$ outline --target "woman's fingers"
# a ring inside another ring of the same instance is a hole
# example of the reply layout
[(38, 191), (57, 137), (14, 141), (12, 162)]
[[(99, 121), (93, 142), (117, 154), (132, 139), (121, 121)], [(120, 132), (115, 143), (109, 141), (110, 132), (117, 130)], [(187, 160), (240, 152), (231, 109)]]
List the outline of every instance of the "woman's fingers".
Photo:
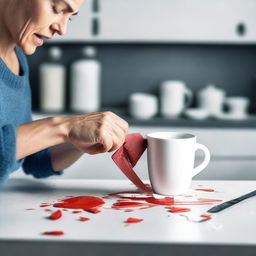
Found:
[(71, 143), (72, 143), (85, 152), (89, 154), (95, 154), (113, 151), (121, 146), (124, 142), (126, 136), (128, 132), (128, 123), (116, 115), (110, 112), (103, 112), (101, 113), (91, 113), (93, 114), (82, 115), (71, 118), (71, 127), (70, 132), (68, 137)]

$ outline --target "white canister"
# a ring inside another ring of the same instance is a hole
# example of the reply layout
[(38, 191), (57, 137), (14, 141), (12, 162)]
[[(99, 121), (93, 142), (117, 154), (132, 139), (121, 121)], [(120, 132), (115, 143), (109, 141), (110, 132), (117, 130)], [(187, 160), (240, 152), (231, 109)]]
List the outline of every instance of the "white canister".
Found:
[(136, 119), (140, 119), (142, 120), (149, 119), (153, 117), (157, 114), (158, 110), (158, 100), (156, 96), (151, 94), (143, 93), (134, 93), (130, 95), (129, 100), (129, 110), (130, 116)]
[[(65, 66), (59, 63), (54, 63), (48, 62), (50, 63), (45, 63), (41, 64), (39, 68), (40, 88), (40, 110), (46, 112), (60, 112), (64, 111), (65, 107), (65, 91), (66, 71)], [(53, 60), (58, 60), (61, 56), (61, 51), (58, 47), (50, 48), (50, 55)]]
[(84, 50), (84, 54), (91, 59), (88, 59), (79, 60), (73, 63), (71, 67), (71, 110), (77, 112), (94, 112), (99, 110), (100, 108), (101, 99), (100, 95), (101, 91), (101, 67), (100, 62), (96, 60), (91, 58), (95, 56), (95, 49), (92, 47), (86, 47)]
[(192, 101), (192, 94), (191, 90), (188, 89), (185, 83), (186, 82), (181, 81), (169, 80), (171, 81), (166, 81), (161, 84), (160, 88), (161, 110), (161, 115), (171, 118), (175, 118), (181, 115), (188, 106), (191, 105)]

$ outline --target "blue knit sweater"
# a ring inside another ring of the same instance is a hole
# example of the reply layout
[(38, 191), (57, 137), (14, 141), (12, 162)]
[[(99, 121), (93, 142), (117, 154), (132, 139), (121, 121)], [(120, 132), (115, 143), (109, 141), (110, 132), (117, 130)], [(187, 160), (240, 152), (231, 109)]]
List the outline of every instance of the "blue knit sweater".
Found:
[(62, 173), (58, 172), (54, 172), (52, 168), (50, 157), (50, 149), (45, 149), (16, 162), (16, 128), (20, 125), (32, 121), (31, 106), (31, 96), (29, 80), (29, 71), (25, 55), (17, 47), (15, 50), (20, 63), (21, 71), (19, 76), (11, 72), (0, 57), (0, 186), (7, 180), (9, 175), (14, 171), (18, 169), (22, 166), (25, 173), (30, 174), (37, 178), (42, 178), (57, 174), (58, 175)]

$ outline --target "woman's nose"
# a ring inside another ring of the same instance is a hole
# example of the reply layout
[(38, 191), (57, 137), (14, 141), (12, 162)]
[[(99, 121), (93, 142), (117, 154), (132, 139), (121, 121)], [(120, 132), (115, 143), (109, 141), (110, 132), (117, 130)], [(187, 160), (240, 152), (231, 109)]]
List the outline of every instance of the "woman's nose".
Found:
[(62, 20), (51, 25), (51, 29), (53, 30), (53, 33), (57, 33), (62, 36), (65, 35), (67, 28), (68, 19), (63, 20), (65, 19)]

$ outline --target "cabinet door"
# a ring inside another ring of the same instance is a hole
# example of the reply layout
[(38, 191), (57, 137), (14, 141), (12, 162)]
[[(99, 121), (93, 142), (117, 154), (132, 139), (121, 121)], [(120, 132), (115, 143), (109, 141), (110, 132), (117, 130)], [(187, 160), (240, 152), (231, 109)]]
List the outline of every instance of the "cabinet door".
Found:
[(72, 19), (69, 23), (68, 25), (67, 32), (64, 36), (55, 35), (51, 42), (55, 42), (76, 41), (86, 41), (90, 39), (91, 35), (91, 28), (92, 26), (91, 19), (93, 7), (93, 0), (86, 0), (84, 4), (81, 7), (77, 16), (72, 17)]
[(99, 40), (122, 41), (185, 42), (240, 42), (251, 43), (256, 41), (256, 0), (157, 0), (101, 0), (101, 15), (100, 13), (101, 26)]

